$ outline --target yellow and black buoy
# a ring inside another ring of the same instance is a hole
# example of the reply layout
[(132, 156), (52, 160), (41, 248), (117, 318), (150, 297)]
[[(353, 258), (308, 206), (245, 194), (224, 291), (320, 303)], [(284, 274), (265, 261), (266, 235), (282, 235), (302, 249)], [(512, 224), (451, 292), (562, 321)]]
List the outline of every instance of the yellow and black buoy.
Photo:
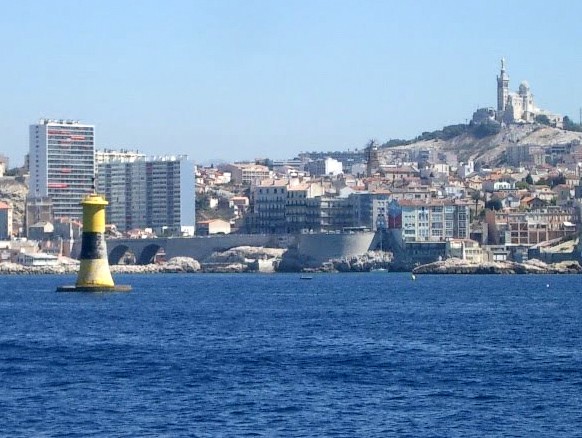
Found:
[(106, 292), (111, 291), (127, 291), (131, 290), (131, 286), (127, 285), (115, 285), (109, 268), (105, 238), (104, 234), (105, 230), (105, 207), (108, 203), (103, 196), (93, 193), (86, 196), (81, 202), (83, 209), (83, 225), (82, 240), (80, 260), (80, 266), (77, 278), (76, 284), (67, 286), (59, 286), (56, 291)]

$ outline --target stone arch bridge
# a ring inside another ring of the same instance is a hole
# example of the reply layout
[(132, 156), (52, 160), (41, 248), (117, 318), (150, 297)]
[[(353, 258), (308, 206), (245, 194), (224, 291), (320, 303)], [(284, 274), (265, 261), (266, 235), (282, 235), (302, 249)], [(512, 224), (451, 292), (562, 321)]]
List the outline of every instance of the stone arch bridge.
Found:
[[(377, 249), (381, 238), (373, 232), (357, 233), (304, 234), (294, 235), (285, 234), (277, 235), (256, 235), (234, 234), (215, 236), (183, 238), (114, 239), (107, 239), (107, 244), (109, 265), (119, 264), (121, 260), (128, 251), (134, 255), (137, 264), (148, 264), (153, 262), (155, 256), (160, 250), (164, 251), (166, 260), (176, 257), (190, 257), (199, 261), (203, 261), (215, 252), (221, 252), (235, 247), (244, 246), (283, 248), (295, 247), (299, 255), (307, 257), (318, 262), (323, 262), (332, 258), (336, 258), (362, 254), (371, 249)], [(73, 247), (72, 256), (78, 258), (80, 251), (80, 242)]]
[(109, 265), (119, 264), (123, 256), (129, 251), (135, 256), (136, 264), (142, 265), (154, 262), (154, 257), (160, 250), (164, 251), (166, 260), (179, 256), (188, 257), (198, 260), (203, 260), (215, 252), (224, 251), (234, 247), (247, 246), (288, 247), (288, 239), (282, 237), (270, 235), (225, 235), (222, 236), (178, 238), (119, 239), (107, 239), (107, 244)]

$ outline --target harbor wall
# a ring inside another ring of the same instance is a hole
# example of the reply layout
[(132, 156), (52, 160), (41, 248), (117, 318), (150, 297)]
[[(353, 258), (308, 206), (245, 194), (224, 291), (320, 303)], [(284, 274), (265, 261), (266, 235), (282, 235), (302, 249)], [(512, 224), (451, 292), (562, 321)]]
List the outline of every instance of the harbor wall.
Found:
[(357, 233), (327, 234), (307, 234), (299, 235), (297, 241), (297, 251), (299, 256), (309, 258), (316, 263), (322, 263), (331, 259), (356, 256), (361, 255), (372, 249), (375, 243), (375, 232), (355, 232)]
[(326, 234), (301, 234), (297, 235), (281, 234), (264, 235), (254, 234), (234, 234), (215, 236), (205, 236), (186, 238), (125, 239), (107, 239), (108, 258), (111, 265), (118, 264), (122, 256), (128, 250), (134, 254), (138, 264), (145, 264), (150, 263), (153, 257), (160, 248), (164, 249), (166, 259), (177, 257), (190, 257), (196, 260), (203, 261), (215, 252), (222, 252), (231, 248), (244, 246), (280, 248), (295, 248), (299, 255), (311, 258), (318, 262), (322, 263), (332, 258), (339, 258), (365, 254), (373, 245), (375, 233), (371, 232), (360, 232), (356, 233)]

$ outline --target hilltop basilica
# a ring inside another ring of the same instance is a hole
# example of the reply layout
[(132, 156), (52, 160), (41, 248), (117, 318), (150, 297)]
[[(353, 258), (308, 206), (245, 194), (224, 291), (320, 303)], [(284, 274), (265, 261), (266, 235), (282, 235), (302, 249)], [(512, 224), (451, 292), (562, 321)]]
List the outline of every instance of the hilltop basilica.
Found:
[(509, 92), (509, 77), (505, 68), (505, 60), (501, 58), (501, 68), (499, 76), (497, 76), (497, 109), (489, 108), (481, 108), (476, 111), (473, 116), (473, 122), (477, 123), (481, 123), (494, 120), (500, 123), (510, 124), (513, 123), (534, 123), (537, 116), (546, 116), (552, 126), (561, 127), (563, 123), (562, 116), (550, 112), (536, 107), (529, 85), (526, 81), (521, 82), (517, 92)]

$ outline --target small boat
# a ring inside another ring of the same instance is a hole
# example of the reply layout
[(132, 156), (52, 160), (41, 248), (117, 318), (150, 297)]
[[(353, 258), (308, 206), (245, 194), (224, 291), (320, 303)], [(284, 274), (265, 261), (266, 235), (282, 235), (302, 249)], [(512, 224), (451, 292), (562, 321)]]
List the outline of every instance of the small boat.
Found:
[(303, 275), (299, 278), (302, 280), (312, 280), (313, 278), (313, 276), (307, 275)]
[(388, 272), (388, 269), (382, 268), (373, 268), (372, 270), (371, 268), (369, 272)]

